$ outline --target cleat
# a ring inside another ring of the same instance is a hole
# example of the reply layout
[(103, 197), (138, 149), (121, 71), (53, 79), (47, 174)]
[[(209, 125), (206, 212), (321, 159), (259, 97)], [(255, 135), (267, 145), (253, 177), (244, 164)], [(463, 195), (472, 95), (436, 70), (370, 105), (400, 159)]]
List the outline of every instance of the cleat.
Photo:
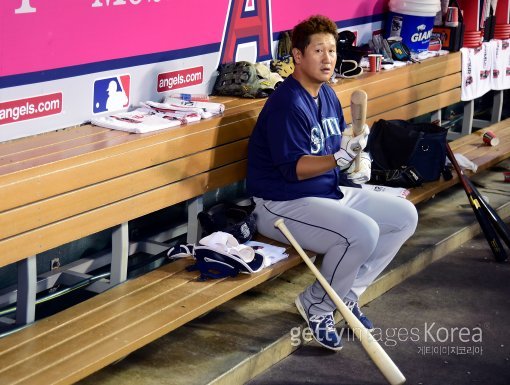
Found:
[(296, 307), (301, 315), (307, 323), (315, 340), (322, 346), (335, 351), (341, 350), (343, 346), (341, 340), (341, 338), (338, 334), (335, 325), (333, 313), (330, 313), (322, 315), (316, 315), (307, 313), (302, 304), (300, 296), (298, 296), (295, 301)]
[(374, 327), (372, 322), (362, 313), (359, 307), (358, 302), (352, 301), (347, 301), (345, 302), (347, 306), (356, 317), (362, 323), (364, 327), (370, 331), (373, 331)]

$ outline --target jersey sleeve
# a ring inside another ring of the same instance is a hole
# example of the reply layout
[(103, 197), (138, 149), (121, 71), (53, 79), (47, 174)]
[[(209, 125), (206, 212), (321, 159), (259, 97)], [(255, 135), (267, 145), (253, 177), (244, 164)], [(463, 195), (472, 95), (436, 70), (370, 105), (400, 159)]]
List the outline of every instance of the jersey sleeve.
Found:
[(274, 111), (268, 120), (267, 143), (269, 143), (271, 156), (274, 162), (274, 166), (278, 168), (284, 178), (288, 181), (297, 181), (296, 166), (299, 159), (304, 155), (310, 154), (310, 135), (306, 118), (301, 111), (295, 109), (292, 111)]

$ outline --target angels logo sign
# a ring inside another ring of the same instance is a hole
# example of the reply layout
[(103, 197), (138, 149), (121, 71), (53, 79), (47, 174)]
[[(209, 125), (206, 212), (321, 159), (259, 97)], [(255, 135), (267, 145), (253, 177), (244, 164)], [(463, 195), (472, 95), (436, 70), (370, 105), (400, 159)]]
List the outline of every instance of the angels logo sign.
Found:
[(236, 61), (236, 54), (239, 44), (244, 44), (250, 42), (256, 43), (257, 48), (256, 61), (258, 62), (271, 59), (271, 31), (270, 0), (230, 0), (229, 8), (223, 37), (221, 50), (220, 63), (228, 63)]
[(94, 90), (93, 113), (112, 112), (128, 107), (129, 103), (130, 85), (130, 75), (123, 75), (119, 76), (100, 79), (94, 82)]

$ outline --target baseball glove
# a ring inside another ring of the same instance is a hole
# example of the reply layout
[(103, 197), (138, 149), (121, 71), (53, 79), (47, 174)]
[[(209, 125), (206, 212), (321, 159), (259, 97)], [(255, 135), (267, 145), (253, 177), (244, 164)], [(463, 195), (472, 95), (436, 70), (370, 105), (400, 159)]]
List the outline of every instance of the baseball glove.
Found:
[(288, 56), (283, 59), (277, 59), (271, 60), (270, 65), (271, 71), (272, 71), (279, 74), (282, 78), (286, 78), (294, 72), (294, 64), (292, 56)]
[(291, 36), (290, 32), (289, 31), (285, 31), (281, 33), (279, 38), (278, 45), (277, 59), (281, 59), (286, 57), (291, 56), (292, 47)]
[(228, 96), (232, 96), (248, 98), (260, 98), (267, 97), (274, 88), (271, 89), (270, 85), (267, 84), (266, 79), (260, 77), (257, 71), (255, 64), (245, 61), (238, 61), (240, 62), (223, 64), (219, 69), (219, 74), (215, 83), (214, 90), (215, 95)]
[(293, 59), (291, 53), (292, 46), (290, 33), (287, 31), (281, 33), (279, 38), (278, 45), (277, 55), (275, 59), (271, 60), (270, 64), (270, 68), (272, 72), (279, 74), (283, 78), (285, 78), (292, 74), (294, 70), (294, 64)]

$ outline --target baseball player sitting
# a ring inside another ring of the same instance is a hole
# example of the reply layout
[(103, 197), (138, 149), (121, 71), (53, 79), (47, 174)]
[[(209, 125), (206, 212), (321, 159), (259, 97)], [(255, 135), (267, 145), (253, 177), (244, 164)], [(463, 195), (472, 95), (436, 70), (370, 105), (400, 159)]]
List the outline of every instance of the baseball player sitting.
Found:
[[(346, 126), (340, 103), (336, 95), (327, 83), (333, 74), (336, 61), (337, 26), (329, 18), (318, 15), (313, 16), (294, 27), (292, 34), (292, 52), (295, 65), (294, 73), (283, 82), (268, 99), (258, 119), (249, 143), (247, 186), (256, 203), (255, 215), (259, 232), (266, 236), (287, 243), (282, 233), (273, 226), (277, 218), (284, 218), (287, 226), (296, 239), (304, 248), (325, 255), (319, 271), (367, 328), (372, 330), (373, 324), (360, 310), (358, 304), (359, 297), (389, 263), (406, 240), (414, 233), (418, 218), (414, 205), (407, 200), (391, 195), (359, 188), (359, 184), (370, 180), (370, 155), (362, 151), (359, 172), (353, 172), (353, 160), (365, 147), (369, 131), (366, 125), (361, 135), (355, 136)], [(296, 306), (320, 344), (332, 350), (340, 350), (343, 345), (334, 324), (333, 312), (336, 307), (317, 280), (297, 297)]]

